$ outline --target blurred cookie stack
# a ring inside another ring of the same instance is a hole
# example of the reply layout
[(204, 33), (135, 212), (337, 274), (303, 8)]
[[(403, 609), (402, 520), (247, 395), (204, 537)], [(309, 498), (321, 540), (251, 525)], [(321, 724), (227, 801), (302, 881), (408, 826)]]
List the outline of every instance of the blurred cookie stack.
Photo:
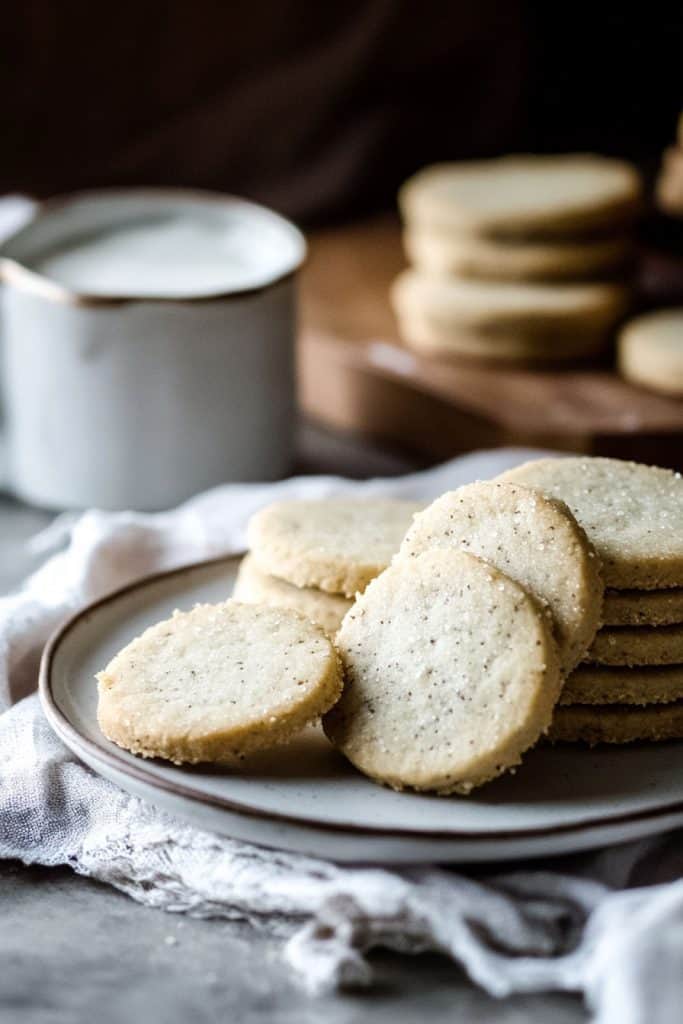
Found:
[(600, 354), (629, 305), (628, 271), (633, 255), (632, 229), (641, 204), (641, 182), (636, 169), (624, 162), (591, 155), (511, 156), (487, 161), (429, 166), (405, 183), (398, 198), (404, 222), (404, 245), (411, 266), (395, 280), (390, 296), (403, 341), (414, 350), (444, 357), (455, 356), (502, 363), (560, 363)]
[(664, 213), (679, 218), (683, 217), (683, 112), (679, 117), (676, 143), (665, 151), (656, 187), (656, 194), (657, 204)]
[(550, 735), (553, 740), (615, 743), (683, 737), (683, 480), (680, 475), (664, 469), (606, 458), (543, 459), (508, 471), (500, 479), (539, 489), (547, 495), (564, 500), (579, 521), (600, 557), (606, 588), (602, 624), (581, 665), (568, 676), (555, 712)]

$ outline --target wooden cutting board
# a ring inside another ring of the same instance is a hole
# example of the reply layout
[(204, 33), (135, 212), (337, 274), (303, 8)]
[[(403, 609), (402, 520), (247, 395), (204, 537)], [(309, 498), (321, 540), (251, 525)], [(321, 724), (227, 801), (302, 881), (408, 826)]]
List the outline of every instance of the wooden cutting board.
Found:
[(412, 353), (401, 344), (387, 299), (389, 284), (404, 263), (397, 221), (385, 220), (317, 233), (310, 238), (310, 258), (303, 274), (299, 366), (299, 399), (305, 413), (326, 425), (355, 431), (382, 441), (394, 443), (429, 458), (441, 458), (479, 447), (505, 444), (546, 446), (595, 454), (614, 455), (683, 468), (683, 400), (657, 395), (624, 382), (609, 365), (565, 370), (494, 368), (463, 361), (456, 363)]

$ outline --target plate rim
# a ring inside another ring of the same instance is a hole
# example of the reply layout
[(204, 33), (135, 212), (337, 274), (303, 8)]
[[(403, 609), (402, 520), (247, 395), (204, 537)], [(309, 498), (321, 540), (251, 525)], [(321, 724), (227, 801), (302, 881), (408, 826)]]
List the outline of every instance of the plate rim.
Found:
[(209, 793), (190, 784), (154, 775), (147, 771), (143, 763), (129, 762), (116, 746), (113, 750), (84, 736), (60, 708), (53, 692), (53, 670), (56, 657), (64, 641), (89, 616), (106, 606), (117, 603), (132, 593), (172, 578), (240, 559), (246, 552), (238, 552), (199, 560), (139, 577), (87, 604), (66, 619), (49, 637), (41, 657), (38, 684), (39, 698), (48, 723), (55, 732), (78, 757), (79, 748), (84, 748), (90, 756), (127, 776), (168, 793), (201, 804), (207, 804), (237, 815), (279, 823), (290, 827), (309, 828), (331, 833), (410, 840), (503, 842), (509, 840), (539, 839), (562, 835), (571, 835), (602, 826), (617, 826), (683, 813), (683, 798), (662, 806), (621, 813), (607, 818), (603, 814), (571, 822), (522, 829), (469, 832), (460, 830), (426, 829), (364, 825), (323, 821), (304, 815), (262, 810), (237, 800)]

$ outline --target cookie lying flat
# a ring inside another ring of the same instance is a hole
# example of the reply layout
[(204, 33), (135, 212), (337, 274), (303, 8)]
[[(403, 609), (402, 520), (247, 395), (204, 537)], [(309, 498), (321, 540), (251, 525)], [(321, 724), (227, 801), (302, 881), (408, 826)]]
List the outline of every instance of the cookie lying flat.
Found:
[(515, 329), (490, 331), (459, 328), (441, 324), (428, 317), (413, 313), (409, 316), (399, 316), (397, 321), (398, 333), (406, 346), (420, 353), (442, 359), (464, 359), (487, 363), (505, 363), (519, 366), (566, 363), (599, 355), (604, 349), (607, 340), (604, 331), (576, 331), (570, 336), (561, 337), (555, 333), (532, 338), (521, 335)]
[(278, 578), (262, 572), (256, 564), (252, 556), (246, 555), (240, 565), (233, 596), (237, 600), (245, 602), (292, 609), (321, 626), (328, 635), (335, 636), (344, 616), (353, 603), (350, 599), (313, 588), (297, 587)]
[(683, 582), (683, 480), (680, 474), (664, 469), (608, 458), (570, 457), (559, 459), (543, 459), (525, 464), (504, 473), (498, 479), (538, 488), (547, 494), (565, 501), (574, 514), (601, 558), (606, 586), (618, 589), (657, 589), (680, 586)]
[(410, 269), (399, 274), (391, 288), (390, 297), (397, 319), (409, 321), (414, 315), (442, 329), (515, 335), (524, 340), (552, 339), (572, 341), (577, 334), (581, 337), (606, 334), (627, 308), (627, 291), (622, 285), (603, 283), (544, 284), (539, 283), (482, 281), (433, 274)]
[(623, 326), (618, 339), (618, 366), (622, 375), (633, 382), (664, 393), (683, 396), (683, 308), (662, 310), (636, 318)]
[(563, 503), (523, 486), (493, 481), (470, 484), (443, 495), (415, 517), (401, 546), (398, 558), (409, 558), (435, 548), (459, 548), (483, 559), (520, 584), (551, 612), (563, 672), (569, 672), (578, 664), (595, 637), (601, 618), (603, 588), (599, 560), (570, 511)]
[(281, 578), (299, 587), (315, 587), (328, 592), (352, 597), (388, 566), (420, 504), (408, 501), (330, 499), (321, 501), (298, 500), (278, 502), (259, 511), (250, 521), (248, 535), (253, 558), (262, 571)]
[(404, 234), (404, 247), (409, 260), (415, 267), (431, 272), (495, 280), (544, 281), (575, 280), (585, 278), (609, 275), (626, 264), (632, 256), (632, 243), (625, 237), (572, 242), (558, 241), (551, 243), (519, 243), (482, 238), (473, 235), (449, 233), (441, 231), (409, 227)]
[(567, 678), (559, 701), (560, 705), (587, 704), (611, 704), (644, 705), (683, 700), (683, 665), (637, 668), (583, 666), (575, 671)]
[(407, 223), (443, 230), (461, 231), (484, 235), (539, 238), (577, 234), (630, 221), (637, 214), (641, 196), (641, 182), (635, 167), (621, 161), (585, 154), (570, 155), (520, 155), (482, 161), (433, 165), (424, 169), (406, 182), (399, 193), (399, 206)]
[(585, 660), (593, 664), (623, 666), (669, 665), (683, 663), (683, 624), (651, 628), (645, 627), (619, 627), (602, 629), (597, 635), (586, 655)]
[(99, 684), (98, 724), (107, 738), (120, 746), (146, 757), (161, 757), (177, 763), (234, 762), (249, 752), (282, 742), (327, 710), (336, 700), (342, 687), (338, 656), (321, 629), (292, 611), (229, 602), (216, 605), (199, 605), (188, 612), (175, 612), (172, 618), (152, 626), (126, 646), (97, 676)]
[(369, 586), (346, 616), (336, 640), (343, 664), (346, 684), (340, 701), (322, 722), (329, 739), (365, 774), (392, 787), (465, 793), (520, 762), (520, 757), (547, 728), (560, 690), (559, 664), (547, 617), (520, 586), (474, 556), (454, 550), (430, 550), (413, 558), (399, 559)]
[(646, 591), (632, 590), (606, 590), (603, 608), (603, 623), (607, 626), (657, 626), (683, 623), (683, 587), (661, 590)]
[(663, 741), (683, 738), (683, 701), (674, 703), (637, 708), (620, 705), (578, 705), (557, 708), (548, 735), (550, 742), (581, 742), (592, 746), (601, 743), (618, 744), (642, 741)]

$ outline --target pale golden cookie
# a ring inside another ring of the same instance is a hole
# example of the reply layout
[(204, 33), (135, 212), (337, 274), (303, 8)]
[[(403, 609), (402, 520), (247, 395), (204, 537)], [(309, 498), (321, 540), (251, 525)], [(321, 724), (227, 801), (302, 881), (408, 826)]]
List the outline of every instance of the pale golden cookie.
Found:
[(582, 742), (591, 746), (601, 743), (618, 744), (642, 741), (663, 741), (683, 738), (683, 700), (675, 703), (642, 707), (630, 707), (626, 705), (580, 705), (557, 707), (547, 738), (552, 742)]
[(621, 627), (605, 628), (599, 631), (585, 657), (586, 661), (593, 664), (623, 666), (669, 665), (683, 663), (683, 625), (678, 624), (651, 628), (647, 627)]
[(683, 480), (680, 474), (664, 469), (614, 459), (578, 457), (540, 459), (505, 472), (498, 479), (538, 488), (547, 494), (565, 501), (580, 523), (601, 559), (606, 586), (618, 589), (658, 589), (681, 586), (683, 582)]
[(608, 238), (585, 241), (559, 241), (543, 243), (504, 241), (417, 227), (408, 227), (404, 234), (404, 247), (409, 260), (416, 268), (430, 272), (483, 279), (522, 281), (550, 281), (573, 280), (609, 275), (624, 267), (632, 259), (633, 245), (627, 237)]
[(636, 168), (626, 162), (588, 154), (523, 155), (471, 162), (438, 164), (424, 168), (405, 183), (399, 194), (399, 203), (404, 219), (409, 223), (444, 231), (448, 230), (500, 237), (543, 238), (575, 235), (629, 222), (638, 214), (643, 186)]
[(293, 609), (312, 621), (318, 623), (328, 635), (334, 637), (344, 616), (352, 604), (352, 600), (339, 595), (327, 593), (321, 590), (306, 587), (300, 588), (278, 578), (262, 572), (256, 564), (252, 556), (246, 555), (241, 562), (233, 594), (234, 599), (246, 602)]
[(444, 276), (408, 269), (398, 275), (391, 288), (390, 297), (397, 320), (409, 323), (416, 317), (441, 332), (447, 331), (516, 338), (519, 342), (546, 343), (547, 347), (561, 349), (563, 341), (572, 346), (579, 339), (606, 335), (627, 309), (628, 291), (621, 285), (610, 283), (581, 283), (563, 284), (484, 281)]
[(559, 703), (563, 705), (584, 704), (612, 704), (645, 705), (683, 700), (683, 665), (637, 668), (583, 666), (575, 670), (565, 681)]
[(328, 737), (362, 773), (396, 788), (465, 793), (519, 763), (521, 756), (548, 727), (561, 687), (558, 659), (547, 616), (519, 585), (476, 557), (457, 550), (429, 550), (413, 558), (398, 559), (370, 585), (348, 613), (335, 640), (344, 666), (345, 684), (341, 701), (322, 721)]
[(459, 548), (485, 560), (520, 584), (551, 613), (563, 672), (569, 672), (579, 663), (593, 640), (600, 624), (603, 589), (599, 560), (567, 506), (534, 490), (519, 485), (491, 481), (470, 484), (445, 494), (416, 516), (402, 544), (397, 558), (409, 558), (435, 548)]
[(603, 608), (603, 625), (608, 626), (657, 626), (683, 623), (683, 587), (648, 591), (632, 590), (606, 590)]
[(618, 366), (622, 375), (633, 382), (666, 394), (683, 395), (683, 308), (662, 310), (644, 315), (628, 322), (621, 330), (618, 340)]
[(145, 757), (161, 757), (177, 763), (234, 762), (252, 751), (281, 743), (328, 709), (338, 697), (342, 687), (338, 655), (321, 629), (293, 611), (227, 601), (217, 605), (198, 605), (189, 612), (175, 612), (172, 617), (151, 627), (131, 642), (98, 674), (99, 689), (98, 722), (106, 737), (120, 746)]
[(504, 331), (491, 331), (456, 328), (441, 325), (423, 316), (413, 314), (409, 317), (400, 317), (397, 322), (399, 336), (407, 347), (417, 352), (440, 359), (471, 360), (486, 363), (505, 363), (518, 366), (565, 363), (597, 356), (603, 351), (608, 340), (603, 331), (576, 331), (571, 336), (543, 335), (533, 338), (522, 337), (514, 330)]
[(253, 558), (261, 570), (300, 587), (314, 587), (332, 593), (353, 597), (387, 566), (399, 546), (415, 512), (424, 506), (414, 502), (376, 499), (359, 500), (337, 498), (322, 500), (295, 500), (278, 502), (259, 511), (249, 522), (248, 535)]

